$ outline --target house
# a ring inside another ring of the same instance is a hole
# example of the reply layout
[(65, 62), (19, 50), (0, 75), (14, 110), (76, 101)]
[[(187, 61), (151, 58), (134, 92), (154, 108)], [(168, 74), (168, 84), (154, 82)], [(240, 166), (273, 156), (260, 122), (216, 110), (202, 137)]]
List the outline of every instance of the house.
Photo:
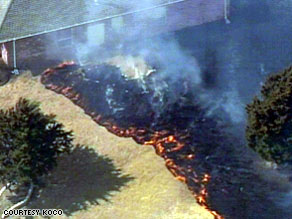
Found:
[(198, 25), (209, 22), (225, 18), (227, 22), (229, 0), (154, 0), (150, 1), (120, 0), (67, 0), (63, 1), (55, 0), (0, 0), (0, 46), (2, 52), (0, 56), (7, 64), (15, 69), (29, 69), (36, 68), (34, 74), (39, 73), (46, 68), (62, 60), (75, 59), (76, 49), (79, 45), (89, 45), (92, 47), (102, 48), (109, 45), (114, 48), (115, 42), (143, 37), (148, 37), (166, 32), (175, 31), (190, 26)]

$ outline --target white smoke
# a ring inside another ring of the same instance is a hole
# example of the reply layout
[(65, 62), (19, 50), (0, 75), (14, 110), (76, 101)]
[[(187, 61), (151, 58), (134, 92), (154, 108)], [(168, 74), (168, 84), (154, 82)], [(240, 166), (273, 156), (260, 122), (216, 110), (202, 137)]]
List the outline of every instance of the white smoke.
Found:
[(207, 116), (212, 116), (217, 114), (223, 111), (225, 113), (225, 117), (227, 117), (232, 123), (236, 124), (244, 122), (245, 118), (245, 104), (242, 103), (239, 96), (238, 91), (237, 91), (235, 86), (231, 86), (231, 88), (230, 89), (226, 91), (221, 93), (217, 98), (209, 94), (204, 94), (200, 95), (201, 99), (203, 103), (207, 102), (209, 110), (208, 111)]
[[(78, 50), (79, 60), (83, 65), (90, 62), (93, 56), (100, 62), (114, 56), (126, 56), (141, 57), (149, 63), (150, 68), (157, 69), (161, 77), (151, 82), (151, 87), (154, 91), (154, 98), (159, 101), (152, 106), (157, 110), (163, 110), (161, 103), (165, 102), (164, 94), (171, 91), (175, 101), (177, 97), (187, 89), (185, 85), (177, 85), (178, 81), (186, 81), (191, 83), (203, 106), (209, 109), (208, 116), (219, 116), (229, 122), (231, 126), (240, 126), (241, 131), (244, 131), (246, 119), (245, 107), (259, 91), (261, 82), (270, 73), (285, 67), (291, 62), (291, 29), (291, 16), (292, 0), (286, 0), (274, 1), (241, 0), (233, 2), (237, 11), (231, 14), (231, 23), (228, 31), (223, 27), (217, 28), (217, 33), (213, 30), (194, 32), (191, 37), (185, 36), (184, 41), (189, 41), (192, 46), (189, 50), (184, 49), (173, 34), (145, 39), (146, 33), (151, 31), (151, 26), (145, 31), (147, 20), (151, 18), (151, 13), (141, 13), (133, 14), (133, 19), (137, 21), (135, 27), (127, 28), (126, 39), (121, 32), (113, 40), (115, 51), (109, 52), (112, 48), (103, 47), (99, 50), (88, 44), (81, 45)], [(201, 52), (189, 52), (202, 50), (202, 43), (209, 48), (214, 48), (218, 53), (218, 77), (213, 88), (203, 88), (202, 70), (206, 67)], [(121, 1), (120, 9), (135, 10), (150, 7), (157, 5), (157, 0), (143, 1)], [(291, 208), (292, 192), (284, 193), (280, 203), (286, 208)], [(112, 91), (109, 86), (106, 96), (110, 106), (114, 109), (120, 110), (118, 106), (113, 102)], [(236, 17), (236, 13), (240, 13), (241, 8), (245, 8), (246, 12), (249, 16)], [(223, 42), (218, 38), (225, 38), (224, 45), (213, 43), (212, 41)], [(99, 13), (94, 7), (89, 7), (90, 13)], [(101, 5), (107, 1), (96, 1)], [(270, 13), (267, 9), (273, 9)]]

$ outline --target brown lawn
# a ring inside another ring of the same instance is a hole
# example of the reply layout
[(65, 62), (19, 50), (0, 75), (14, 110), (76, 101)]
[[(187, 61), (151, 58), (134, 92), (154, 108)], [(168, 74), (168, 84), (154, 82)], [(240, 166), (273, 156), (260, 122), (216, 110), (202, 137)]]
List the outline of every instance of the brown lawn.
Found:
[(61, 208), (68, 214), (64, 217), (78, 218), (124, 219), (197, 219), (214, 218), (207, 211), (197, 204), (194, 198), (184, 184), (176, 180), (166, 168), (163, 159), (156, 155), (152, 147), (138, 145), (131, 139), (121, 138), (112, 134), (92, 121), (90, 117), (84, 114), (83, 110), (76, 106), (68, 99), (44, 88), (38, 78), (33, 78), (30, 73), (26, 73), (0, 88), (0, 108), (5, 108), (13, 106), (21, 96), (40, 102), (43, 112), (56, 114), (59, 122), (63, 123), (66, 129), (74, 131), (76, 144), (88, 146), (89, 149), (78, 148), (72, 155), (62, 158), (58, 168), (47, 179), (47, 185), (43, 190), (39, 198), (35, 196), (29, 204), (29, 208)]

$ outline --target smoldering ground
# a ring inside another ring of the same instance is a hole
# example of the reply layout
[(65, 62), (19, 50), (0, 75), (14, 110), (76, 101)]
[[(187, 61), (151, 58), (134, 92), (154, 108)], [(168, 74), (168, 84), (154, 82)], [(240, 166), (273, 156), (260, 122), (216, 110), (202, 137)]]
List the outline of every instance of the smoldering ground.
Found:
[[(291, 37), (292, 20), (289, 13), (292, 8), (292, 1), (284, 0), (280, 1), (256, 0), (239, 0), (231, 4), (231, 24), (225, 24), (224, 20), (197, 27), (189, 28), (162, 36), (153, 36), (149, 39), (141, 39), (146, 36), (146, 31), (139, 26), (126, 35), (118, 34), (112, 41), (110, 48), (104, 47), (98, 51), (89, 44), (81, 45), (82, 53), (88, 56), (97, 56), (100, 61), (115, 55), (124, 55), (141, 56), (152, 66), (160, 72), (159, 76), (150, 84), (160, 97), (153, 107), (159, 115), (168, 104), (174, 103), (185, 93), (190, 90), (198, 97), (195, 101), (199, 101), (202, 107), (206, 109), (206, 117), (216, 117), (226, 126), (226, 132), (236, 138), (236, 144), (226, 141), (229, 146), (225, 146), (227, 153), (219, 149), (214, 150), (214, 154), (222, 154), (221, 160), (226, 162), (224, 168), (235, 168), (233, 163), (244, 165), (240, 168), (255, 172), (257, 177), (248, 180), (255, 180), (254, 184), (244, 178), (244, 174), (240, 174), (235, 177), (235, 182), (231, 180), (229, 182), (244, 184), (239, 186), (235, 186), (233, 191), (238, 188), (244, 188), (248, 191), (248, 186), (254, 186), (272, 188), (271, 192), (265, 191), (261, 194), (254, 190), (256, 196), (264, 195), (256, 200), (266, 200), (263, 204), (257, 202), (258, 212), (246, 214), (247, 218), (274, 218), (278, 216), (289, 218), (292, 213), (287, 205), (292, 200), (289, 191), (290, 183), (288, 179), (289, 174), (285, 171), (280, 172), (265, 166), (263, 161), (258, 156), (245, 146), (245, 140), (244, 135), (246, 123), (245, 105), (250, 102), (255, 95), (259, 93), (262, 84), (268, 75), (286, 67), (292, 62), (292, 41)], [(139, 1), (138, 5), (126, 5), (122, 7), (134, 8), (149, 7), (154, 5), (156, 1)], [(277, 209), (280, 213), (274, 212), (271, 216), (262, 213), (271, 205), (276, 206), (270, 209)], [(211, 192), (219, 196), (223, 194), (214, 190), (225, 188), (215, 184)], [(214, 175), (222, 169), (213, 166), (211, 171)], [(166, 93), (173, 97), (166, 103), (163, 97)], [(247, 209), (250, 202), (254, 204), (253, 200), (244, 200)], [(150, 18), (138, 16), (139, 22)], [(232, 206), (235, 208), (240, 207), (244, 213), (244, 206)], [(249, 163), (242, 164), (243, 160), (249, 161)], [(226, 177), (231, 177), (232, 170)], [(231, 214), (234, 218), (237, 214)], [(138, 35), (142, 32), (144, 36)], [(94, 8), (90, 8), (91, 13)], [(237, 215), (237, 219), (242, 217)], [(212, 163), (211, 159), (207, 162)], [(159, 83), (163, 81), (168, 83)]]

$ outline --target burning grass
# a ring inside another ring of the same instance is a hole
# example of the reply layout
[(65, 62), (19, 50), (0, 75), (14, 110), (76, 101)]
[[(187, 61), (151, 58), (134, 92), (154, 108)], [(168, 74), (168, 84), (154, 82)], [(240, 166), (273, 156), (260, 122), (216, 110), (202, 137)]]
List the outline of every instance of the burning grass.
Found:
[[(207, 117), (197, 101), (193, 91), (189, 92), (191, 85), (186, 81), (177, 80), (176, 83), (170, 83), (170, 78), (160, 78), (159, 72), (145, 78), (143, 82), (145, 86), (141, 87), (138, 80), (126, 80), (118, 68), (108, 65), (85, 66), (81, 67), (72, 63), (64, 63), (55, 68), (49, 69), (42, 75), (41, 81), (47, 88), (64, 95), (74, 103), (82, 108), (94, 121), (103, 126), (109, 131), (120, 137), (131, 137), (140, 144), (153, 146), (157, 154), (163, 158), (168, 169), (177, 179), (187, 184), (199, 204), (205, 208), (216, 218), (222, 218), (218, 211), (227, 218), (287, 218), (287, 213), (273, 202), (272, 193), (281, 193), (290, 188), (284, 183), (285, 177), (279, 176), (281, 183), (271, 177), (268, 180), (254, 164), (257, 160), (253, 154), (237, 139), (224, 132), (224, 127), (218, 123), (218, 118)], [(166, 84), (163, 90), (159, 90), (160, 84)]]
[[(210, 209), (207, 203), (207, 194), (206, 186), (211, 178), (206, 172), (202, 175), (197, 175), (190, 164), (195, 157), (194, 152), (185, 147), (186, 137), (188, 140), (190, 133), (180, 130), (174, 130), (162, 124), (163, 129), (159, 131), (148, 126), (154, 122), (151, 119), (152, 115), (156, 113), (152, 110), (147, 101), (147, 96), (138, 102), (151, 112), (146, 113), (150, 115), (148, 122), (145, 122), (145, 115), (140, 115), (132, 110), (133, 104), (129, 104), (132, 108), (127, 108), (126, 104), (123, 104), (126, 113), (128, 114), (127, 119), (123, 118), (124, 114), (114, 118), (116, 113), (115, 109), (112, 109), (111, 102), (107, 101), (108, 109), (100, 108), (100, 102), (104, 102), (101, 92), (92, 90), (91, 94), (100, 96), (94, 96), (96, 99), (91, 102), (89, 98), (82, 98), (87, 89), (90, 85), (83, 84), (84, 91), (79, 89), (83, 81), (92, 81), (94, 79), (101, 87), (108, 84), (101, 80), (106, 80), (112, 83), (116, 83), (110, 74), (105, 79), (104, 75), (111, 71), (114, 75), (116, 70), (109, 66), (91, 67), (87, 68), (90, 72), (92, 70), (107, 71), (100, 74), (101, 78), (90, 73), (91, 79), (86, 78), (85, 72), (81, 75), (73, 72), (83, 72), (74, 63), (60, 64), (56, 69), (49, 69), (43, 74), (42, 81), (49, 88), (57, 92), (62, 94), (70, 99), (76, 104), (84, 108), (86, 113), (90, 115), (95, 122), (105, 127), (111, 132), (118, 136), (125, 137), (132, 137), (137, 143), (145, 145), (152, 145), (158, 155), (164, 158), (166, 166), (171, 173), (179, 180), (185, 183), (191, 180), (197, 184), (192, 187), (193, 194), (198, 203), (210, 212), (216, 218), (224, 218), (215, 211)], [(136, 101), (134, 95), (137, 95), (133, 89), (133, 93), (128, 95), (128, 101)], [(74, 79), (70, 78), (62, 72), (67, 70)], [(190, 173), (187, 175), (185, 165), (187, 165)], [(69, 87), (63, 84), (65, 82), (72, 85)], [(48, 81), (54, 81), (57, 84), (52, 84)], [(183, 162), (180, 167), (178, 163), (183, 160)], [(178, 156), (173, 155), (178, 151)], [(134, 117), (129, 120), (128, 116)], [(131, 86), (127, 84), (123, 86)], [(61, 73), (59, 75), (58, 69)], [(61, 76), (63, 79), (59, 80)], [(142, 119), (138, 117), (143, 116)], [(181, 127), (174, 127), (179, 129)], [(113, 98), (111, 101), (115, 101)]]
[[(120, 188), (120, 191), (110, 191), (106, 199), (96, 197), (98, 204), (89, 204), (88, 209), (75, 211), (72, 212), (73, 218), (156, 218), (171, 218), (175, 219), (188, 218), (213, 218), (208, 212), (198, 205), (193, 197), (184, 185), (178, 181), (174, 180), (172, 176), (165, 167), (162, 159), (155, 155), (151, 147), (142, 147), (136, 144), (133, 140), (125, 138), (120, 138), (110, 133), (104, 128), (96, 124), (82, 109), (75, 105), (68, 99), (44, 88), (42, 84), (38, 82), (38, 78), (32, 78), (29, 74), (25, 74), (6, 85), (0, 88), (0, 100), (1, 108), (7, 108), (12, 106), (18, 101), (19, 97), (23, 97), (41, 102), (41, 110), (48, 114), (52, 113), (57, 115), (57, 120), (65, 125), (68, 130), (73, 130), (76, 144), (88, 145), (92, 149), (101, 156), (106, 158), (97, 160), (97, 165), (92, 167), (87, 166), (92, 163), (87, 155), (77, 162), (75, 158), (68, 163), (65, 158), (57, 169), (48, 179), (48, 186), (44, 188), (40, 198), (33, 200), (32, 206), (37, 206), (38, 202), (46, 201), (40, 205), (43, 207), (48, 206), (52, 207), (63, 206), (70, 208), (67, 198), (71, 197), (70, 201), (78, 201), (81, 197), (85, 199), (95, 194), (95, 190), (106, 190), (109, 186), (114, 186), (115, 180), (109, 181), (105, 180), (111, 178), (108, 174), (105, 159), (110, 159), (112, 164), (116, 168), (119, 173), (117, 177), (127, 176), (133, 179), (128, 182)], [(165, 140), (170, 141), (178, 140), (173, 135), (169, 135)], [(128, 129), (129, 133), (133, 132), (133, 129)], [(186, 155), (191, 159), (193, 155)], [(112, 127), (113, 131), (118, 128)], [(79, 186), (76, 188), (74, 182)]]

